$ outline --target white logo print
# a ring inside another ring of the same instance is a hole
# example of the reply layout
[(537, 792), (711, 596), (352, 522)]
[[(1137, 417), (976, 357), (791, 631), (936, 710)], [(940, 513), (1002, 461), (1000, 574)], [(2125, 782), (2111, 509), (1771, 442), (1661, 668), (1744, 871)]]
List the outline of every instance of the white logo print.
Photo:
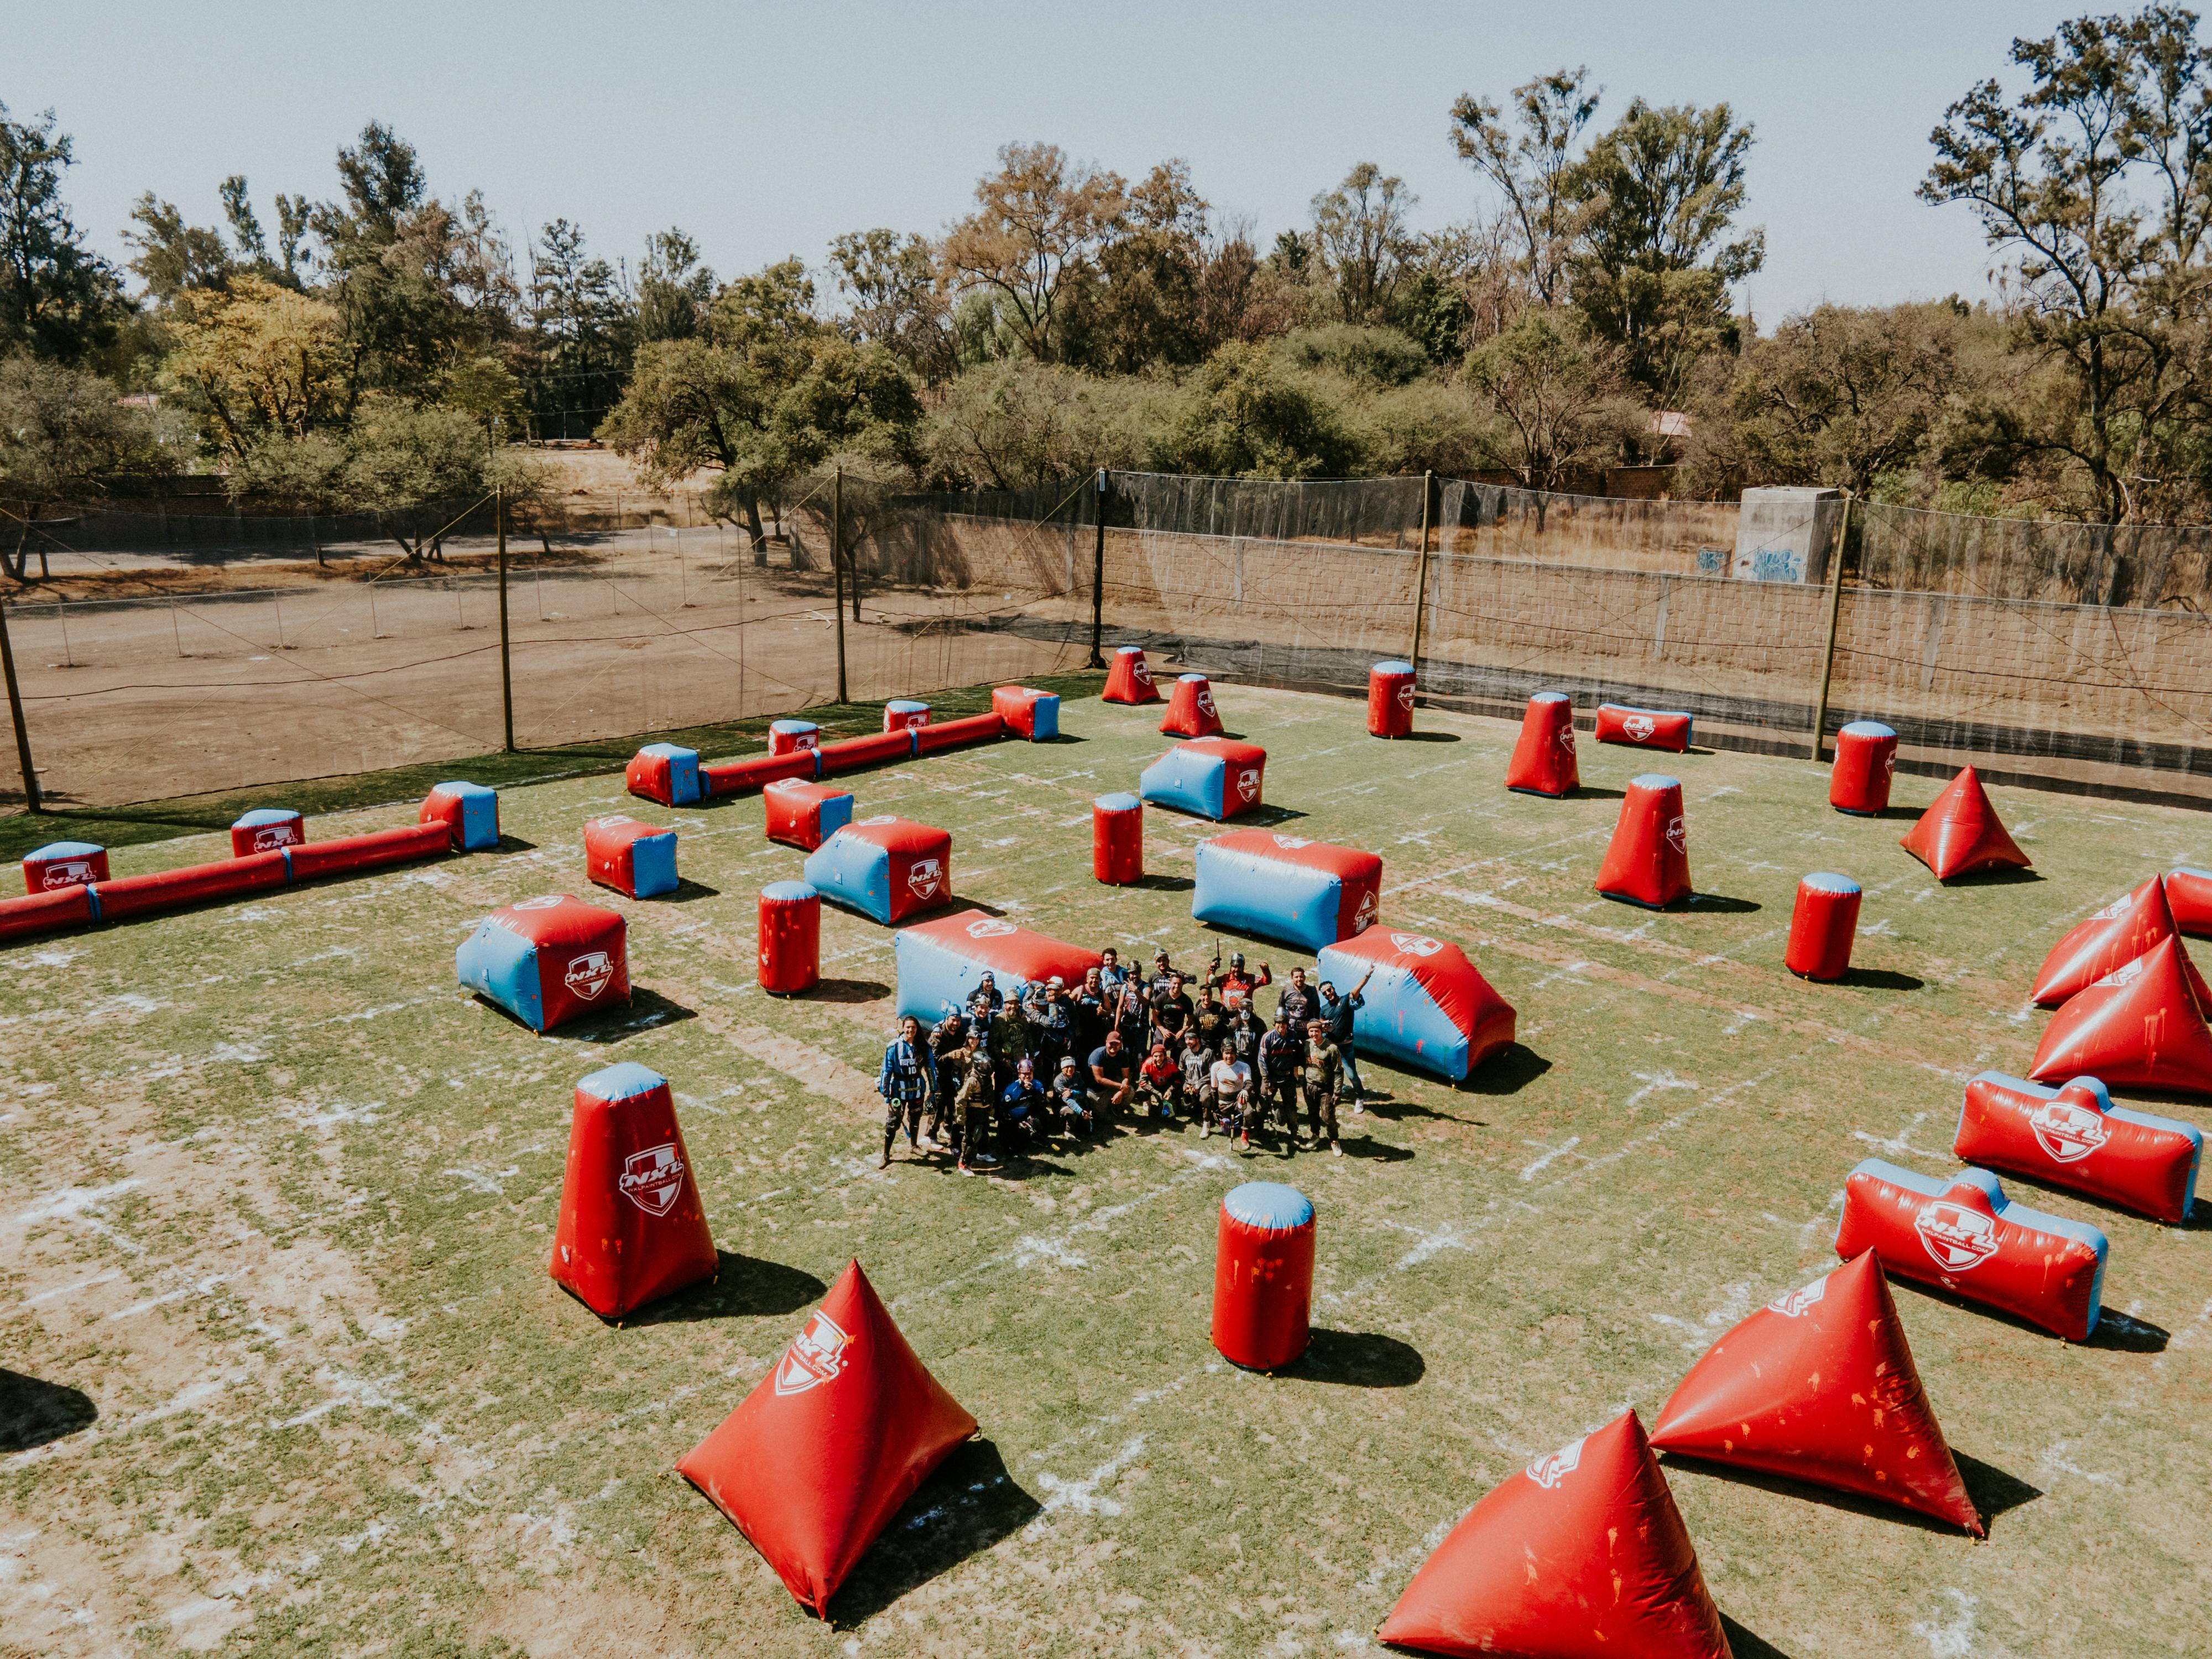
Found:
[(803, 1332), (795, 1339), (775, 1370), (774, 1389), (778, 1395), (795, 1395), (836, 1378), (842, 1371), (845, 1352), (854, 1340), (824, 1313), (817, 1310)]
[(274, 850), (294, 843), (299, 839), (289, 824), (261, 827), (257, 830), (252, 844), (257, 851)]
[(1787, 1317), (1795, 1318), (1802, 1316), (1813, 1306), (1819, 1303), (1824, 1296), (1826, 1279), (1825, 1276), (1810, 1285), (1787, 1293), (1769, 1304), (1769, 1310)]
[(1240, 769), (1237, 777), (1237, 792), (1242, 799), (1248, 803), (1258, 800), (1261, 787), (1261, 773), (1257, 769)]
[(2096, 921), (2107, 921), (2115, 919), (2124, 914), (2131, 901), (2132, 895), (2124, 895), (2094, 914), (2090, 920)]
[(1395, 932), (1389, 936), (1393, 945), (1398, 951), (1425, 957), (1435, 954), (1442, 948), (1441, 942), (1432, 939)]
[(1195, 699), (1196, 706), (1202, 713), (1210, 717), (1215, 716), (1215, 706), (1209, 690), (1201, 690), (1197, 695)]
[(1140, 658), (1133, 662), (1133, 677), (1139, 684), (1148, 685), (1152, 684), (1152, 674), (1146, 661)]
[(942, 865), (939, 860), (934, 858), (917, 859), (909, 868), (908, 880), (908, 888), (916, 898), (927, 899), (939, 891), (942, 877)]
[(2106, 1143), (2111, 1133), (2102, 1113), (2066, 1101), (2062, 1097), (2046, 1101), (2030, 1116), (2029, 1125), (2039, 1144), (2057, 1163), (2071, 1163), (2087, 1157)]
[(1686, 854), (1686, 830), (1685, 818), (1678, 816), (1669, 820), (1665, 837), (1669, 845), (1679, 854)]
[(1415, 690), (1413, 683), (1410, 680), (1400, 687), (1397, 695), (1397, 699), (1401, 708), (1409, 713), (1413, 710), (1415, 701)]
[(1571, 725), (1562, 727), (1559, 734), (1559, 745), (1566, 751), (1572, 753), (1575, 748), (1575, 737)]
[(599, 951), (585, 953), (572, 959), (566, 969), (563, 983), (577, 996), (587, 1001), (595, 1000), (607, 987), (614, 975), (614, 967), (610, 952)]
[(1015, 925), (998, 919), (986, 918), (969, 923), (964, 930), (969, 937), (979, 939), (1012, 935), (1018, 930)]
[(589, 827), (595, 829), (607, 829), (621, 825), (630, 821), (628, 815), (617, 813), (603, 816), (591, 820)]
[(46, 868), (43, 878), (43, 887), (51, 890), (88, 883), (92, 878), (92, 867), (88, 860), (73, 860), (50, 866)]
[(898, 821), (895, 815), (879, 815), (858, 821), (857, 827), (885, 825), (893, 823)]
[(2121, 988), (2131, 983), (2143, 972), (2143, 959), (2137, 957), (2095, 982), (2098, 988)]
[(1372, 889), (1363, 892), (1354, 916), (1353, 929), (1354, 935), (1364, 932), (1374, 923), (1377, 907), (1376, 896)]
[(672, 1142), (634, 1153), (627, 1157), (623, 1171), (618, 1180), (619, 1189), (642, 1210), (656, 1217), (666, 1215), (681, 1193), (686, 1165)]
[(813, 750), (818, 747), (819, 737), (817, 731), (789, 735), (788, 740), (794, 750)]
[(1278, 847), (1286, 850), (1297, 850), (1310, 844), (1309, 839), (1278, 835), (1271, 837)]
[(1527, 1468), (1527, 1476), (1540, 1487), (1548, 1490), (1555, 1490), (1564, 1477), (1577, 1468), (1584, 1442), (1579, 1439), (1560, 1450), (1539, 1457)]
[(1623, 724), (1624, 731), (1632, 740), (1640, 744), (1649, 739), (1656, 730), (1656, 723), (1649, 715), (1637, 714), (1626, 717)]
[(1916, 1218), (1915, 1226), (1929, 1255), (1941, 1267), (1950, 1272), (1968, 1272), (1995, 1254), (1998, 1247), (1993, 1220), (1979, 1212), (1944, 1200), (1926, 1206)]
[(549, 895), (519, 902), (509, 908), (515, 911), (535, 911), (550, 909), (556, 907), (564, 901), (566, 895)]

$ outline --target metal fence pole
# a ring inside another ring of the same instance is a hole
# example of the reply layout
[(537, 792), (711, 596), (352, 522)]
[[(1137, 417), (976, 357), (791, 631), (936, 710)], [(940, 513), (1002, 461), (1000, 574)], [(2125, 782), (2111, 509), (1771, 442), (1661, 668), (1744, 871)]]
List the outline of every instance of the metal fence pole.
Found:
[(58, 622), (64, 647), (65, 666), (75, 666), (66, 626), (66, 603), (58, 599), (56, 604)]
[(381, 638), (380, 627), (377, 618), (375, 602), (375, 582), (374, 579), (368, 586), (368, 597), (372, 622), (372, 639)]
[(178, 654), (181, 659), (186, 654), (182, 652), (180, 632), (178, 618), (176, 600), (173, 596), (168, 605), (172, 614), (173, 629), (173, 636)]
[(1829, 605), (1820, 678), (1811, 735), (1811, 758), (1816, 764), (1820, 761), (1832, 684), (1833, 661), (1838, 629), (1843, 568), (1847, 550), (1848, 530), (1853, 498), (1848, 490), (1844, 491), (1831, 572)]
[(1434, 493), (1435, 475), (1432, 471), (1424, 472), (1420, 522), (1420, 534), (1411, 648), (1407, 660), (1418, 677), (1424, 628), (1425, 605), (1425, 581), (1429, 562), (1431, 519), (1431, 499)]
[(272, 590), (271, 596), (276, 626), (278, 650), (282, 651), (289, 648), (285, 642), (281, 609), (281, 592)]
[(0, 603), (0, 671), (4, 671), (4, 682), (12, 720), (19, 764), (27, 811), (35, 814), (43, 811), (43, 801), (30, 746), (25, 712), (20, 691), (4, 601)]
[(842, 704), (848, 701), (846, 644), (843, 610), (844, 591), (844, 570), (842, 555), (842, 474), (840, 467), (834, 475), (832, 500), (830, 559), (833, 569), (833, 616), (836, 619), (837, 659), (837, 701)]
[(498, 608), (501, 672), (503, 708), (503, 737), (505, 751), (513, 752), (515, 749), (511, 672), (508, 596), (508, 562), (502, 489), (495, 491), (495, 508), (498, 586)]
[(1107, 468), (1096, 469), (1094, 496), (1096, 525), (1093, 581), (1093, 611), (1090, 654), (1086, 667), (1098, 670), (1106, 666), (1102, 652), (1103, 628), (1103, 588), (1105, 549), (1106, 503), (1109, 486)]

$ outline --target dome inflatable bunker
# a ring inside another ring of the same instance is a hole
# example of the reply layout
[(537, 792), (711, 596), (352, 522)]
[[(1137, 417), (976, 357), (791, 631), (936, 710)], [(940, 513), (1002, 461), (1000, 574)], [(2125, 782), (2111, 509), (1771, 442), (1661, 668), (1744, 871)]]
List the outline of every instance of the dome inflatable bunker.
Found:
[(625, 769), (625, 786), (629, 793), (665, 805), (696, 805), (702, 798), (702, 786), (700, 773), (700, 758), (697, 750), (672, 744), (659, 743), (641, 746)]
[(620, 913), (584, 902), (567, 894), (531, 898), (494, 912), (456, 951), (457, 976), (461, 985), (501, 1008), (536, 1032), (546, 1032), (580, 1015), (629, 1000), (630, 992), (626, 958), (626, 924)]
[(2091, 984), (2143, 954), (2179, 931), (2167, 902), (2163, 879), (2155, 876), (2111, 902), (2069, 930), (2048, 953), (2031, 990), (2031, 1000), (2039, 1006), (2056, 1007)]
[(2060, 1087), (2045, 1086), (1994, 1072), (1984, 1072), (1969, 1081), (1953, 1149), (1962, 1161), (2018, 1174), (2093, 1197), (2157, 1220), (2179, 1224), (2191, 1216), (2203, 1136), (2193, 1125), (2114, 1105), (2104, 1084), (2094, 1077), (2076, 1077)]
[(304, 843), (307, 839), (301, 813), (289, 809), (265, 808), (247, 811), (233, 823), (229, 830), (233, 857), (243, 857)]
[(1487, 1059), (1515, 1041), (1516, 1010), (1495, 991), (1458, 945), (1393, 928), (1374, 927), (1350, 939), (1326, 945), (1318, 951), (1317, 976), (1346, 995), (1371, 971), (1361, 1006), (1354, 1013), (1354, 1049), (1458, 1084)]
[(1109, 676), (1102, 695), (1102, 701), (1126, 704), (1144, 704), (1158, 701), (1158, 692), (1142, 647), (1123, 646), (1117, 648), (1109, 669)]
[(676, 830), (647, 823), (622, 814), (610, 814), (587, 820), (583, 836), (589, 879), (637, 900), (675, 891), (680, 884), (678, 873), (678, 836)]
[(1974, 768), (1963, 769), (1929, 805), (1899, 845), (1929, 867), (1941, 883), (1969, 874), (2008, 868), (2029, 869), (2030, 860), (2011, 839), (1982, 786)]
[(1316, 951), (1364, 933), (1376, 918), (1382, 866), (1378, 854), (1267, 830), (1235, 830), (1197, 845), (1193, 920)]
[(1060, 698), (1055, 694), (1025, 687), (1001, 686), (993, 690), (993, 710), (1000, 715), (1008, 732), (1033, 742), (1058, 738)]
[(2191, 866), (2179, 866), (2166, 877), (2164, 885), (2169, 909), (2179, 931), (2190, 938), (2212, 939), (2212, 872)]
[(1608, 703), (1601, 704), (1596, 711), (1595, 736), (1597, 742), (1681, 753), (1686, 750), (1692, 740), (1692, 715), (1688, 712), (1656, 710)]
[(1411, 733), (1416, 700), (1416, 671), (1411, 664), (1395, 659), (1378, 662), (1370, 667), (1367, 706), (1367, 730), (1370, 736), (1386, 738), (1404, 738)]
[(826, 900), (888, 926), (943, 903), (951, 896), (950, 833), (889, 814), (861, 820), (838, 830), (804, 861), (804, 877)]
[(2037, 1083), (2057, 1083), (2081, 1075), (2095, 1076), (2109, 1085), (2212, 1095), (2212, 1034), (2203, 1017), (2207, 1001), (2203, 983), (2179, 938), (2173, 936), (2081, 990), (2062, 1005), (2043, 1033), (2028, 1073)]
[(1859, 883), (1835, 872), (1814, 872), (1800, 879), (1785, 948), (1785, 964), (1790, 972), (1814, 981), (1840, 981), (1848, 971), (1863, 896)]
[(1093, 878), (1104, 884), (1132, 885), (1143, 878), (1143, 805), (1137, 796), (1122, 792), (1096, 797), (1093, 805)]
[(25, 855), (21, 862), (27, 894), (34, 895), (109, 880), (110, 877), (108, 850), (98, 845), (84, 842), (64, 841), (46, 844)]
[(1573, 792), (1579, 785), (1571, 699), (1560, 691), (1540, 691), (1530, 696), (1505, 777), (1507, 790), (1558, 798)]
[(1602, 896), (1656, 909), (1689, 896), (1692, 891), (1686, 852), (1686, 823), (1680, 781), (1664, 775), (1645, 774), (1631, 780), (1595, 887)]
[(737, 1409), (677, 1464), (677, 1468), (744, 1533), (800, 1604), (818, 1617), (891, 1516), (944, 1458), (976, 1431), (976, 1423), (919, 1360), (855, 1261), (848, 1267), (797, 1336)]
[(418, 815), (419, 823), (443, 822), (448, 825), (453, 847), (464, 851), (489, 850), (496, 848), (501, 837), (497, 793), (489, 787), (463, 781), (452, 781), (435, 785), (423, 801)]
[(635, 1309), (717, 1273), (718, 1258), (665, 1079), (634, 1062), (619, 1062), (585, 1077), (576, 1087), (559, 1214), (550, 1267), (550, 1276), (603, 1318), (619, 1320)]
[(840, 786), (798, 779), (781, 779), (766, 784), (762, 790), (765, 815), (765, 838), (811, 852), (852, 821), (855, 799), (850, 789)]
[(814, 887), (802, 881), (779, 881), (763, 887), (758, 900), (757, 927), (758, 981), (763, 989), (774, 994), (790, 995), (809, 990), (819, 982), (820, 897)]
[(1388, 1645), (1443, 1656), (1543, 1656), (1545, 1659), (1606, 1654), (1636, 1659), (1729, 1659), (1729, 1648), (1683, 1520), (1633, 1410), (1580, 1440), (1539, 1458), (1485, 1495), (1425, 1560), (1376, 1633)]
[(919, 730), (928, 726), (931, 721), (931, 707), (927, 702), (911, 699), (893, 699), (887, 702), (884, 709), (883, 731)]
[(1220, 823), (1262, 805), (1266, 750), (1259, 745), (1214, 737), (1180, 743), (1142, 771), (1139, 792), (1140, 798)]
[(1853, 816), (1878, 816), (1887, 807), (1894, 772), (1898, 733), (1887, 725), (1870, 720), (1855, 720), (1844, 725), (1836, 734), (1829, 797), (1832, 809)]
[(796, 719), (782, 719), (771, 723), (769, 737), (768, 753), (773, 757), (782, 757), (806, 750), (817, 750), (820, 746), (820, 728), (817, 723)]
[(963, 1007), (986, 970), (993, 974), (996, 988), (1010, 998), (1030, 985), (1042, 985), (1057, 976), (1070, 991), (1080, 986), (1088, 969), (1103, 965), (1099, 954), (975, 910), (966, 910), (901, 929), (893, 937), (897, 984), (896, 1016), (916, 1018), (927, 1030), (950, 1012)]
[(1217, 1222), (1217, 1257), (1211, 1335), (1214, 1348), (1232, 1363), (1247, 1369), (1273, 1370), (1291, 1364), (1304, 1354), (1310, 1342), (1310, 1316), (1316, 1241), (1315, 1208), (1305, 1195), (1285, 1183), (1249, 1181), (1231, 1189), (1223, 1199)]
[(1904, 1507), (1983, 1536), (1985, 1530), (1928, 1401), (1877, 1256), (1867, 1250), (1808, 1286), (1790, 1291), (1734, 1327), (1697, 1362), (1664, 1407), (1650, 1435), (1656, 1450), (1782, 1475)]
[(1190, 738), (1216, 737), (1224, 730), (1206, 675), (1187, 673), (1177, 677), (1159, 730), (1164, 733), (1177, 734)]
[(1983, 1304), (2073, 1341), (2085, 1341), (2098, 1324), (2108, 1247), (2105, 1234), (2093, 1226), (2045, 1213), (2006, 1200), (1997, 1177), (1986, 1170), (1969, 1168), (1948, 1180), (1921, 1176), (1871, 1158), (1850, 1172), (1835, 1249), (1846, 1261), (1872, 1249), (1887, 1272)]

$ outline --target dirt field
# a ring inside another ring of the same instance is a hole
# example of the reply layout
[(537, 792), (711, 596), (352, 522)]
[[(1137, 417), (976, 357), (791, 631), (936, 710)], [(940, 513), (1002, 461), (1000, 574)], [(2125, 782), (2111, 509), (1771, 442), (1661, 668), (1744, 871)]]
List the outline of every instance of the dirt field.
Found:
[[(1430, 713), (1422, 743), (1374, 744), (1350, 702), (1224, 686), (1231, 726), (1267, 745), (1275, 821), (1384, 856), (1383, 920), (1460, 940), (1519, 1010), (1522, 1045), (1458, 1091), (1367, 1064), (1391, 1099), (1348, 1124), (1347, 1158), (1242, 1154), (1170, 1127), (967, 1179), (906, 1158), (878, 1173), (873, 1078), (895, 975), (887, 931), (830, 912), (822, 995), (777, 1002), (753, 988), (753, 893), (800, 858), (763, 841), (757, 799), (657, 814), (599, 777), (508, 792), (501, 852), (7, 951), (0, 1042), (0, 1340), (19, 1448), (0, 1453), (0, 1653), (326, 1655), (1355, 1655), (1425, 1553), (1493, 1482), (1633, 1405), (1649, 1420), (1698, 1353), (1746, 1312), (1827, 1269), (1844, 1174), (1864, 1155), (1942, 1171), (1966, 1076), (2027, 1065), (2042, 1024), (2026, 987), (2058, 932), (2149, 872), (2212, 859), (2200, 815), (1994, 791), (2039, 879), (1942, 890), (1893, 845), (1905, 824), (1835, 816), (1813, 767), (1734, 753), (1680, 757), (1701, 904), (1681, 913), (1624, 912), (1589, 890), (1624, 785), (1650, 757), (1585, 745), (1582, 797), (1544, 802), (1499, 788), (1510, 727)], [(2204, 1225), (2166, 1228), (2024, 1184), (2016, 1195), (2110, 1234), (2106, 1325), (2081, 1347), (1901, 1286), (1897, 1297), (1927, 1389), (1991, 1528), (1980, 1544), (1867, 1505), (1680, 1463), (1668, 1474), (1739, 1656), (2126, 1656), (2201, 1651), (2212, 1585), (2212, 1270)], [(671, 1464), (733, 1407), (856, 1255), (925, 1362), (981, 1421), (982, 1433), (915, 1496), (819, 1626)], [(950, 827), (957, 893), (1055, 935), (1203, 961), (1217, 942), (1188, 919), (1189, 851), (1212, 826), (1152, 813), (1147, 888), (1106, 890), (1088, 878), (1088, 803), (1159, 750), (1152, 714), (1080, 702), (1058, 745), (999, 744), (861, 776), (862, 805)], [(670, 1076), (724, 1262), (720, 1279), (619, 1329), (601, 1325), (545, 1277), (574, 1081), (617, 1058)], [(492, 906), (582, 884), (579, 822), (615, 806), (678, 823), (688, 885), (675, 902), (629, 902), (634, 1007), (540, 1039), (455, 990), (452, 951)], [(1273, 1378), (1224, 1366), (1206, 1340), (1214, 1207), (1231, 1184), (1261, 1175), (1298, 1184), (1320, 1212), (1315, 1354)], [(1826, 866), (1867, 885), (1855, 981), (1822, 988), (1778, 967), (1795, 879)], [(119, 850), (118, 872), (212, 857), (206, 838)], [(397, 820), (390, 811), (314, 823), (318, 838)]]

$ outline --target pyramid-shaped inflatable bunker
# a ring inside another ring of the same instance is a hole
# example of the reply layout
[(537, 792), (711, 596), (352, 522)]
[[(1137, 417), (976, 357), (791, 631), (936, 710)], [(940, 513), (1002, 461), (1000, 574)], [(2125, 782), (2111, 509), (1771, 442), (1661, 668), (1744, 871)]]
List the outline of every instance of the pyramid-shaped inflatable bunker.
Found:
[(1940, 882), (1966, 874), (2004, 868), (2030, 868), (2030, 860), (2012, 840), (1984, 790), (1975, 769), (1971, 765), (1961, 770), (1930, 805), (1899, 844), (1931, 870)]
[(1636, 1656), (1636, 1659), (1728, 1659), (1729, 1647), (1682, 1519), (1633, 1411), (1572, 1445), (1539, 1459), (1485, 1496), (1422, 1565), (1377, 1632), (1380, 1642), (1421, 1652), (1450, 1656)]
[(931, 1471), (977, 1427), (976, 1422), (921, 1364), (855, 1261), (848, 1267), (805, 1327), (744, 1401), (677, 1466), (754, 1544), (799, 1601), (818, 1616), (886, 1523)]
[(1984, 1528), (1928, 1402), (1878, 1259), (1868, 1250), (1813, 1284), (1785, 1295), (1729, 1331), (1694, 1366), (1662, 1410), (1650, 1437), (1658, 1449), (1790, 1477), (1905, 1507), (1982, 1535)]
[(2045, 1031), (2028, 1074), (2036, 1082), (2056, 1085), (2085, 1074), (2100, 1079), (2106, 1085), (2172, 1091), (2212, 1096), (2212, 1032), (2205, 1023), (2206, 992), (2179, 937), (2170, 937), (2082, 989), (2061, 1006)]
[(2163, 878), (2154, 876), (2070, 929), (2047, 955), (2031, 991), (2031, 1000), (2039, 1006), (2055, 1007), (2087, 986), (2139, 957), (2179, 931), (2166, 897)]

